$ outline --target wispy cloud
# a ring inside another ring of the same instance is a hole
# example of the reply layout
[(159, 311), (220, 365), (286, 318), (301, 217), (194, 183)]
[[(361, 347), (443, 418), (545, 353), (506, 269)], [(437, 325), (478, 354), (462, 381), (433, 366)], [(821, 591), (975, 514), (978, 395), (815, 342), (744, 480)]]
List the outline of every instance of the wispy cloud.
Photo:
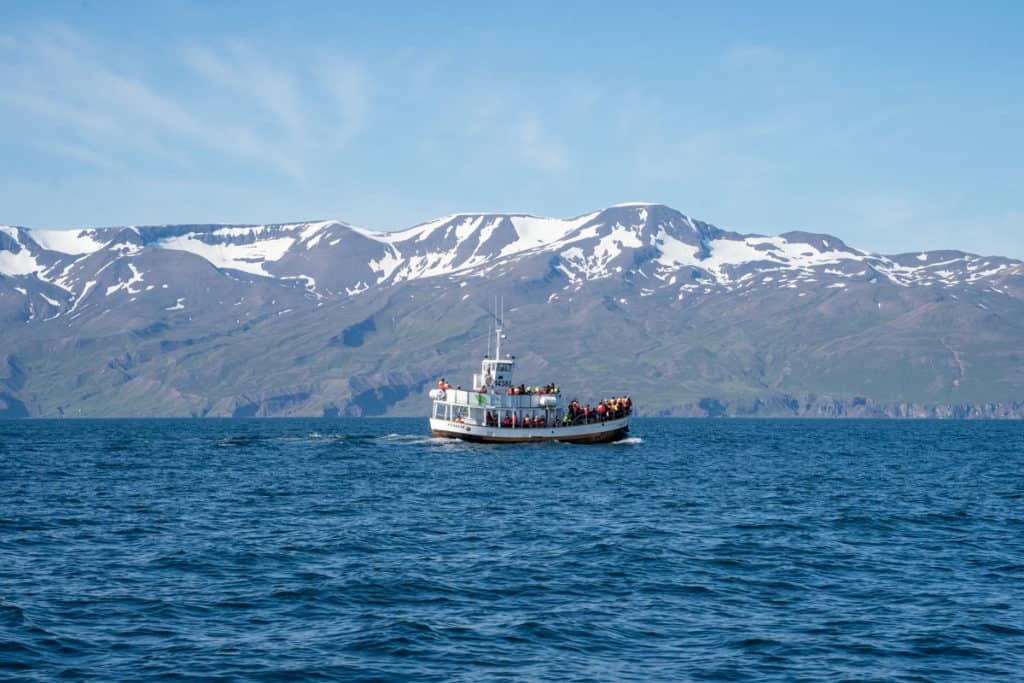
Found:
[(294, 78), (284, 71), (273, 66), (253, 48), (238, 40), (228, 44), (220, 54), (206, 47), (190, 46), (184, 50), (185, 61), (195, 72), (215, 86), (223, 86), (248, 103), (253, 104), (270, 115), (289, 137), (302, 143), (306, 135), (307, 121), (301, 108), (302, 99)]
[[(359, 132), (370, 106), (361, 69), (351, 64), (340, 78), (335, 70), (292, 72), (275, 64), (245, 41), (230, 41), (219, 47), (183, 45), (176, 61), (188, 78), (184, 87), (166, 88), (163, 77), (120, 55), (103, 51), (83, 34), (62, 25), (41, 30), (16, 46), (7, 40), (0, 41), (0, 100), (30, 123), (35, 116), (48, 120), (46, 145), (56, 153), (107, 169), (118, 154), (141, 154), (188, 165), (189, 150), (211, 152), (264, 165), (286, 175), (301, 179), (309, 157), (323, 148), (324, 138), (337, 149)], [(326, 94), (335, 108), (321, 106)], [(341, 119), (342, 134), (333, 134)]]
[(881, 234), (904, 231), (919, 221), (926, 209), (920, 201), (908, 195), (890, 191), (855, 196), (847, 202), (847, 208), (856, 218), (864, 229)]
[(57, 155), (69, 159), (85, 163), (100, 169), (111, 171), (120, 170), (120, 166), (112, 159), (100, 152), (82, 145), (68, 144), (57, 142), (45, 143), (41, 148), (43, 152)]
[(334, 58), (326, 58), (323, 63), (320, 76), (323, 85), (334, 105), (335, 119), (329, 122), (335, 142), (340, 145), (344, 145), (364, 127), (370, 101), (370, 90), (365, 70), (354, 63)]
[(736, 44), (728, 48), (717, 57), (718, 65), (725, 70), (737, 73), (743, 73), (776, 71), (791, 63), (791, 57), (784, 51), (771, 46), (759, 44)]
[(541, 170), (551, 171), (563, 169), (568, 166), (568, 157), (566, 149), (548, 134), (539, 118), (532, 115), (528, 115), (514, 125), (512, 133), (513, 137), (513, 143), (521, 160), (528, 165)]
[(937, 200), (905, 190), (887, 189), (874, 192), (859, 194), (835, 203), (831, 212), (839, 223), (850, 226), (876, 250), (885, 253), (943, 249), (963, 250), (986, 255), (1008, 255), (1020, 257), (1024, 252), (1024, 210), (995, 211), (985, 216), (968, 196), (953, 194)]
[[(586, 112), (578, 107), (574, 112), (561, 111), (559, 99), (544, 99), (515, 83), (500, 78), (494, 74), (485, 74), (476, 80), (445, 88), (441, 97), (445, 107), (440, 128), (447, 131), (461, 145), (473, 149), (476, 156), (493, 168), (512, 168), (543, 172), (558, 172), (572, 167), (572, 153), (565, 134), (567, 122), (575, 120)], [(589, 108), (599, 95), (588, 91), (592, 101), (583, 103)]]

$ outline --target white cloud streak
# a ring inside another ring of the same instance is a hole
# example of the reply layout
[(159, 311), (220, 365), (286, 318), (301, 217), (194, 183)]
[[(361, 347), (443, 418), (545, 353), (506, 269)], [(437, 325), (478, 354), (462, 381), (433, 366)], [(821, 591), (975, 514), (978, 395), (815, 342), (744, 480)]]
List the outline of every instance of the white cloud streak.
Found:
[(552, 171), (564, 169), (568, 166), (568, 157), (565, 148), (547, 134), (541, 121), (536, 116), (527, 116), (513, 127), (513, 141), (521, 159), (529, 165), (541, 170)]
[(364, 69), (350, 62), (331, 58), (324, 61), (324, 65), (321, 71), (321, 80), (325, 89), (334, 102), (336, 119), (330, 125), (333, 131), (333, 137), (337, 144), (344, 145), (363, 128), (370, 103), (370, 92)]
[[(292, 72), (278, 66), (254, 48), (239, 40), (215, 47), (185, 46), (179, 54), (177, 76), (190, 77), (183, 88), (165, 88), (161, 74), (145, 71), (145, 65), (119, 54), (103, 53), (86, 35), (59, 25), (38, 32), (15, 44), (5, 36), (0, 42), (0, 102), (19, 115), (26, 134), (38, 138), (21, 141), (43, 150), (104, 169), (114, 168), (117, 156), (155, 158), (186, 166), (212, 152), (224, 158), (256, 163), (299, 180), (310, 158), (323, 149), (325, 138), (336, 151), (362, 130), (370, 105), (365, 74), (357, 65), (346, 63), (345, 70), (317, 73), (299, 68)], [(335, 103), (335, 108), (323, 108), (325, 92)], [(46, 136), (39, 134), (38, 119), (46, 121)]]

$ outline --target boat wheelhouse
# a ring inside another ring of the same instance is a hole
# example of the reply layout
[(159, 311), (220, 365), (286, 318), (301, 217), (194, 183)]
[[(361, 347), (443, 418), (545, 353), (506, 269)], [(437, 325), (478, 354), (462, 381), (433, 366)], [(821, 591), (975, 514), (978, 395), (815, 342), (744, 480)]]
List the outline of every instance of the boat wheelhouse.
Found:
[(471, 389), (453, 388), (442, 379), (437, 389), (429, 391), (433, 402), (430, 423), (433, 436), (492, 443), (516, 443), (546, 441), (558, 441), (574, 443), (606, 443), (624, 439), (628, 432), (632, 406), (630, 397), (619, 397), (581, 406), (578, 401), (565, 401), (559, 386), (551, 384), (541, 387), (529, 387), (514, 384), (515, 356), (502, 354), (501, 343), (504, 336), (501, 327), (496, 326), (496, 357), (484, 356), (479, 374), (474, 374)]

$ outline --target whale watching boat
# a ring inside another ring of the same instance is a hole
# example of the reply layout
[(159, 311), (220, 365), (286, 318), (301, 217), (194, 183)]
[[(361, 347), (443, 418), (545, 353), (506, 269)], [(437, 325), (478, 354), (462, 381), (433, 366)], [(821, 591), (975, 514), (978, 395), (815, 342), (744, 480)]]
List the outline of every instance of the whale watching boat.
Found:
[(470, 391), (451, 386), (443, 379), (428, 393), (433, 402), (430, 425), (433, 436), (489, 443), (516, 443), (550, 441), (591, 444), (615, 442), (627, 436), (633, 401), (627, 396), (603, 400), (592, 405), (563, 400), (562, 390), (555, 384), (539, 387), (515, 386), (512, 381), (516, 356), (501, 354), (502, 328), (499, 324), (495, 329), (497, 340), (495, 358), (484, 357), (479, 374), (474, 375)]

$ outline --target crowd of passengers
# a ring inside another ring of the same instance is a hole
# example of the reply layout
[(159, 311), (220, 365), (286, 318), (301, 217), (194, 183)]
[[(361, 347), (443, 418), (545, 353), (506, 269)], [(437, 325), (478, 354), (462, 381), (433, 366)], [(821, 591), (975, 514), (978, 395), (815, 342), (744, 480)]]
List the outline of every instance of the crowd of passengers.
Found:
[[(578, 401), (573, 399), (561, 421), (561, 426), (568, 426), (601, 422), (621, 418), (631, 414), (631, 399), (627, 396), (600, 401), (593, 409), (589, 403), (581, 407)], [(533, 417), (527, 414), (520, 419), (519, 412), (507, 411), (500, 422), (500, 426), (512, 428), (540, 428), (550, 426), (559, 426), (557, 421), (549, 425), (543, 413)], [(485, 417), (487, 426), (499, 426), (498, 412), (488, 410)]]
[[(593, 407), (588, 403), (582, 406), (575, 399), (571, 401), (561, 421), (562, 426), (596, 423), (621, 418), (631, 414), (631, 400), (629, 396), (605, 399)], [(521, 418), (518, 412), (506, 411), (505, 416), (499, 421), (498, 411), (488, 410), (485, 416), (486, 425), (516, 428), (531, 428), (551, 426), (558, 426), (558, 421), (554, 420), (550, 426), (543, 413), (533, 417), (526, 415)], [(508, 391), (509, 395), (560, 394), (560, 388), (553, 383), (544, 386), (530, 387), (521, 384), (517, 387), (511, 387)], [(442, 377), (438, 383), (438, 389), (449, 390), (453, 387)], [(479, 389), (480, 393), (487, 393), (486, 385)], [(455, 421), (462, 423), (463, 419), (460, 414)], [(461, 386), (456, 386), (456, 390), (461, 390)]]
[[(560, 388), (556, 385), (552, 383), (544, 386), (528, 387), (521, 383), (518, 387), (511, 387), (508, 391), (509, 395), (527, 395), (560, 394)], [(443, 377), (438, 381), (438, 388), (446, 391), (453, 388)], [(488, 388), (486, 384), (479, 388), (479, 393), (488, 393)], [(462, 390), (461, 384), (454, 389)], [(497, 393), (498, 389), (491, 389)]]
[(581, 407), (577, 400), (571, 401), (563, 421), (564, 424), (585, 424), (595, 422), (601, 422), (628, 416), (631, 412), (631, 400), (629, 396), (612, 398), (599, 402), (593, 409), (588, 403)]
[[(521, 383), (518, 387), (512, 387), (508, 390), (510, 395), (528, 395), (532, 394), (536, 395), (545, 394), (559, 394), (560, 390), (558, 386), (554, 384), (549, 384), (542, 387), (527, 387)], [(485, 387), (480, 390), (485, 392)]]

